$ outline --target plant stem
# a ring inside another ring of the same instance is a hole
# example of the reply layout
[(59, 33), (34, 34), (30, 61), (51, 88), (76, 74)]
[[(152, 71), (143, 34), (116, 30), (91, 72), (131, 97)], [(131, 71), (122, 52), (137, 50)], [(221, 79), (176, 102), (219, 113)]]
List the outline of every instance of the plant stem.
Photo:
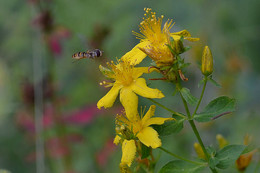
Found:
[[(182, 94), (183, 93), (179, 92), (181, 96), (182, 100), (184, 104), (184, 106), (186, 110), (189, 120), (187, 121), (189, 122), (196, 137), (198, 141), (201, 146), (204, 153), (206, 157), (207, 162), (209, 162), (210, 157), (206, 150), (206, 149), (203, 142), (201, 138), (194, 122), (191, 116), (188, 106), (186, 101), (182, 95)], [(214, 168), (210, 168), (213, 173), (217, 173), (217, 170)], [(177, 86), (180, 87), (180, 86), (181, 85)]]
[(202, 165), (205, 164), (205, 163), (193, 161), (182, 157), (173, 153), (162, 147), (160, 147), (158, 148), (167, 153), (168, 153), (168, 154), (173, 156), (174, 157), (187, 162), (194, 164)]
[(204, 145), (197, 129), (193, 120), (189, 118), (191, 118), (191, 117), (189, 109), (186, 101), (183, 97), (181, 93), (180, 93), (182, 100), (184, 104), (184, 106), (186, 110), (189, 120), (187, 121), (189, 122), (196, 137), (198, 141), (201, 146), (204, 153), (207, 159), (208, 162), (209, 158), (208, 154)]
[(203, 88), (201, 93), (200, 98), (196, 107), (192, 115), (192, 120), (194, 117), (194, 116), (196, 113), (199, 107), (204, 94), (207, 82), (208, 79), (205, 75), (204, 79), (204, 83)]
[(150, 98), (148, 98), (148, 99), (159, 106), (172, 113), (176, 115), (186, 119), (186, 116), (183, 115), (170, 109), (156, 101)]

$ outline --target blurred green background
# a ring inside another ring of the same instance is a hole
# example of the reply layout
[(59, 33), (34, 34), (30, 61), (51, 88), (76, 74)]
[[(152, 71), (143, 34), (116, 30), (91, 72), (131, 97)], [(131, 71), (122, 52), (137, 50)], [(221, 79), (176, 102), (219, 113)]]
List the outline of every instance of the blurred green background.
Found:
[[(5, 169), (15, 173), (34, 173), (49, 172), (54, 173), (119, 172), (118, 166), (121, 155), (121, 149), (112, 144), (114, 133), (114, 116), (122, 109), (118, 100), (114, 108), (104, 111), (96, 111), (96, 102), (108, 91), (98, 85), (104, 78), (98, 70), (98, 65), (112, 59), (119, 58), (139, 42), (131, 32), (138, 31), (138, 26), (142, 19), (144, 12), (144, 7), (150, 7), (159, 15), (165, 15), (164, 20), (173, 19), (175, 23), (172, 32), (186, 29), (195, 37), (202, 38), (199, 42), (188, 44), (193, 48), (184, 54), (185, 60), (192, 63), (186, 74), (189, 79), (185, 84), (195, 96), (199, 97), (201, 89), (198, 84), (202, 77), (198, 65), (203, 47), (208, 44), (211, 49), (214, 59), (214, 77), (223, 87), (218, 88), (209, 83), (201, 108), (214, 98), (220, 95), (227, 95), (237, 99), (237, 112), (218, 119), (212, 123), (197, 124), (203, 140), (208, 145), (217, 146), (215, 136), (220, 133), (232, 144), (242, 144), (244, 136), (248, 134), (252, 136), (252, 142), (255, 146), (259, 146), (260, 100), (260, 52), (258, 47), (260, 39), (260, 0), (221, 0), (217, 1), (203, 0), (161, 1), (149, 0), (140, 1), (100, 0), (93, 1), (87, 0), (29, 0), (25, 1), (13, 0), (0, 0), (0, 170)], [(163, 146), (180, 155), (196, 157), (193, 146), (196, 140), (189, 127), (186, 123), (185, 128), (178, 134), (162, 137)], [(160, 88), (167, 97), (158, 101), (178, 111), (184, 112), (183, 106), (180, 104), (178, 96), (171, 96), (175, 88), (168, 83), (156, 81), (151, 83), (152, 88)], [(96, 48), (104, 51), (104, 56), (96, 61), (90, 60), (73, 61), (71, 55), (79, 51), (84, 51)], [(156, 167), (156, 173), (166, 163), (174, 158), (156, 150), (154, 155), (160, 158)], [(168, 112), (157, 107), (156, 116), (170, 116)], [(253, 158), (254, 161), (246, 171), (249, 172), (255, 169), (259, 156)], [(152, 105), (149, 100), (140, 97), (140, 105)], [(44, 120), (42, 129), (37, 126), (41, 115)], [(148, 65), (151, 61), (147, 59), (140, 65)], [(233, 165), (227, 172), (237, 172)], [(44, 165), (40, 165), (39, 159), (43, 158)], [(35, 135), (37, 131), (41, 131), (40, 135)], [(38, 154), (44, 151), (44, 155)]]

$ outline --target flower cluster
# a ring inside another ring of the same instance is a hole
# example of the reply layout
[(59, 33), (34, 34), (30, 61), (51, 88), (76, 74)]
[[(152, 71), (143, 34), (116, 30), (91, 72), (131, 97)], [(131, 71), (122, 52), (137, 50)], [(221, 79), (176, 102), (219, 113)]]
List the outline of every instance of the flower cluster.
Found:
[[(167, 121), (175, 119), (171, 118), (153, 117), (155, 112), (155, 105), (151, 106), (144, 116), (144, 112), (138, 113), (138, 95), (147, 98), (163, 98), (164, 94), (159, 90), (148, 87), (145, 79), (141, 77), (144, 73), (150, 73), (154, 71), (166, 74), (164, 67), (173, 67), (177, 60), (177, 56), (185, 51), (182, 42), (183, 38), (189, 41), (197, 41), (199, 38), (192, 38), (189, 32), (185, 30), (178, 32), (171, 33), (170, 30), (174, 24), (172, 20), (167, 20), (162, 28), (163, 16), (157, 18), (155, 12), (152, 12), (150, 8), (144, 8), (145, 12), (143, 20), (140, 24), (140, 33), (133, 32), (141, 41), (132, 50), (128, 52), (120, 59), (116, 62), (107, 63), (107, 67), (100, 66), (100, 71), (109, 79), (113, 82), (101, 82), (100, 84), (106, 87), (112, 87), (108, 93), (98, 101), (97, 106), (99, 109), (112, 107), (118, 95), (120, 95), (120, 101), (125, 111), (121, 115), (117, 115), (116, 122), (116, 136), (113, 143), (122, 145), (122, 157), (120, 167), (120, 169), (130, 167), (134, 159), (140, 143), (146, 146), (154, 149), (160, 147), (162, 144), (158, 134), (150, 125), (160, 125)], [(138, 64), (147, 56), (148, 56), (155, 62), (156, 66), (150, 67), (134, 67)]]

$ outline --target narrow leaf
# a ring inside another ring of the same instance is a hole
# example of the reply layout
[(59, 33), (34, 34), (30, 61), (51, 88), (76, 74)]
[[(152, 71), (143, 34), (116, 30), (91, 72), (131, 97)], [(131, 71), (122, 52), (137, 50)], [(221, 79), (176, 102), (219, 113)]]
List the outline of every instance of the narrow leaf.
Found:
[(180, 91), (186, 102), (190, 104), (191, 105), (196, 105), (198, 101), (198, 99), (191, 94), (189, 89), (185, 88), (182, 88)]
[(225, 169), (229, 167), (230, 165), (235, 163), (235, 162), (242, 153), (246, 147), (247, 146), (241, 145), (229, 145), (225, 147), (224, 148), (217, 152), (215, 156), (219, 162), (216, 166), (221, 169)]
[(203, 79), (199, 81), (201, 82), (198, 83), (198, 89), (203, 83), (204, 85), (205, 80)]
[(180, 66), (181, 70), (182, 69), (187, 67), (192, 63), (185, 63), (181, 65)]
[(221, 85), (216, 82), (211, 76), (209, 79), (209, 80), (211, 83), (220, 88), (221, 88)]
[(196, 121), (201, 122), (205, 122), (210, 121), (216, 117), (222, 115), (233, 112), (235, 109), (235, 99), (232, 99), (226, 96), (221, 96), (211, 101), (204, 109), (201, 113), (195, 115), (194, 117)]
[(186, 162), (182, 160), (175, 160), (173, 161), (172, 161), (163, 166), (159, 172), (160, 173), (200, 173), (205, 167), (205, 165), (199, 165)]

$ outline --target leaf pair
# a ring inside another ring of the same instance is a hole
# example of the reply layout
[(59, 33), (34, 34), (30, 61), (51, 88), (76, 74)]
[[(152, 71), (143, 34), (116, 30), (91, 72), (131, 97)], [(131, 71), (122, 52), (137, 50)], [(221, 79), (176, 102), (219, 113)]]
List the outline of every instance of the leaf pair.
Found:
[[(195, 114), (194, 119), (199, 122), (207, 122), (213, 120), (222, 116), (226, 114), (233, 113), (231, 112), (235, 111), (235, 99), (230, 98), (226, 96), (222, 96), (213, 100), (205, 107), (201, 113)], [(191, 105), (195, 105), (198, 103), (198, 99), (191, 94), (189, 89), (185, 88), (182, 88), (180, 91), (185, 101)]]
[[(225, 169), (229, 167), (231, 165), (235, 163), (235, 162), (238, 158), (243, 152), (245, 150), (246, 146), (242, 145), (230, 145), (225, 147), (216, 153), (214, 157), (212, 157), (209, 161), (209, 166), (213, 169), (217, 168), (221, 169)], [(171, 161), (162, 167), (159, 173), (199, 173), (208, 166), (206, 162), (201, 162), (201, 164), (194, 164), (180, 160), (173, 160), (175, 161)]]

